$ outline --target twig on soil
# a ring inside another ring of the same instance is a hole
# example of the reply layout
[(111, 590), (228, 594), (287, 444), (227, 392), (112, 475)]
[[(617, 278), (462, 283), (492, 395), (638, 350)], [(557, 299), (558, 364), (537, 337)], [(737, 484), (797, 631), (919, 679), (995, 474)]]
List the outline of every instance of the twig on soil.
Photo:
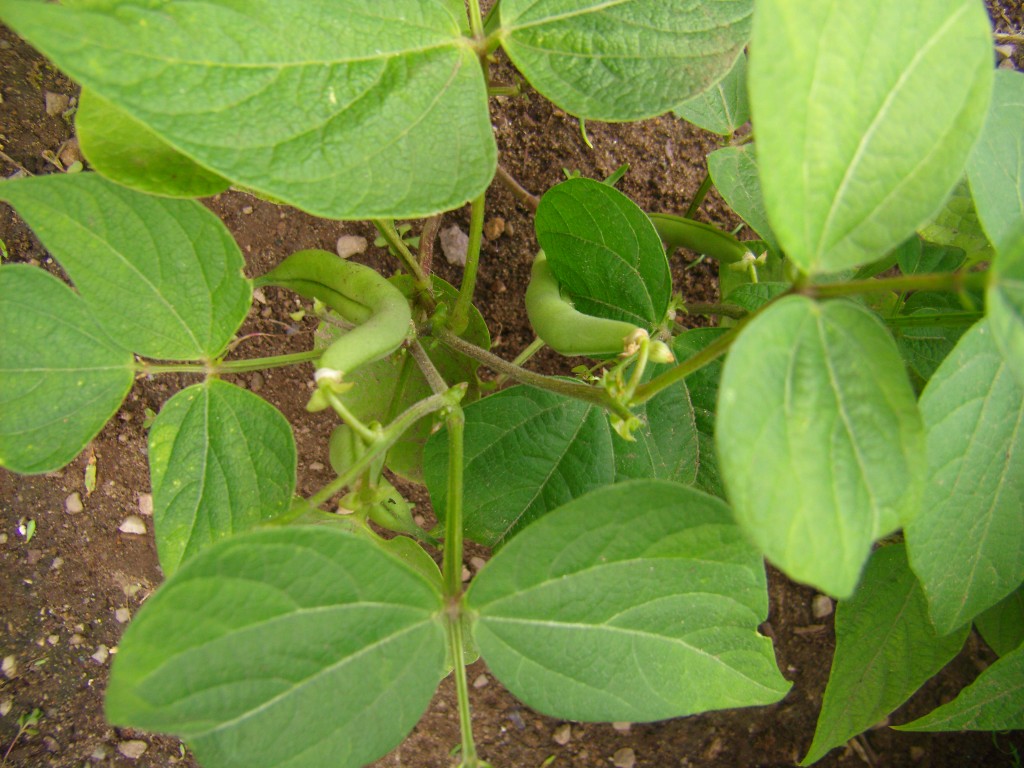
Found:
[(20, 163), (12, 158), (4, 152), (0, 150), (0, 158), (12, 165), (20, 171), (29, 176), (33, 176), (32, 172)]
[(517, 180), (513, 177), (500, 165), (497, 166), (497, 176), (515, 196), (519, 200), (529, 207), (532, 211), (536, 211), (539, 205), (539, 198), (531, 193), (521, 186)]
[(994, 38), (997, 44), (1024, 44), (1024, 34), (1020, 33), (995, 33)]

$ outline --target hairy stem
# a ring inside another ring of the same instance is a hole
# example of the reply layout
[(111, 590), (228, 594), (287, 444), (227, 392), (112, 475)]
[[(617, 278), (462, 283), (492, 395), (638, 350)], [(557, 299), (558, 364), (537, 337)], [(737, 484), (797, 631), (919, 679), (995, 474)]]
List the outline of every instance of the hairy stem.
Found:
[(473, 37), (479, 40), (485, 37), (484, 28), (484, 23), (479, 0), (469, 0), (469, 17), (471, 30)]
[(875, 278), (828, 284), (806, 284), (794, 286), (794, 293), (817, 299), (830, 298), (877, 293), (912, 291), (937, 291), (958, 292), (973, 288), (985, 288), (989, 280), (987, 272), (951, 272), (947, 273), (928, 273), (879, 279)]
[[(511, 364), (520, 367), (531, 358), (545, 346), (545, 343), (540, 337), (536, 338), (514, 358)], [(507, 374), (499, 374), (496, 378), (494, 384), (496, 388), (502, 386), (509, 377)]]
[(226, 361), (214, 361), (207, 363), (182, 363), (162, 364), (141, 360), (136, 361), (135, 370), (142, 375), (178, 373), (192, 373), (210, 375), (241, 373), (288, 366), (316, 360), (323, 354), (323, 350), (308, 350), (308, 351), (268, 357)]
[(455, 333), (461, 333), (468, 323), (469, 308), (472, 302), (478, 271), (485, 210), (485, 192), (472, 201), (469, 240), (467, 251), (465, 268), (458, 295), (450, 316), (449, 325)]
[(518, 200), (526, 205), (530, 210), (535, 212), (539, 205), (540, 198), (534, 195), (527, 190), (499, 164), (496, 173), (498, 179), (509, 189)]
[(419, 263), (397, 231), (392, 220), (384, 219), (375, 219), (371, 221), (388, 244), (398, 256), (408, 272), (412, 275), (417, 286), (428, 294), (432, 296), (432, 286), (430, 280), (421, 267)]

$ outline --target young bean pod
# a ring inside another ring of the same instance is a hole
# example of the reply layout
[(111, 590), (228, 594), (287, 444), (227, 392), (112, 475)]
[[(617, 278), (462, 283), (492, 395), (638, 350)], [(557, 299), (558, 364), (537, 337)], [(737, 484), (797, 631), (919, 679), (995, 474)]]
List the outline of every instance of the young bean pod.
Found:
[(648, 215), (658, 233), (667, 246), (670, 252), (681, 246), (714, 259), (723, 264), (729, 264), (749, 258), (754, 258), (755, 254), (751, 253), (746, 245), (731, 234), (710, 225), (690, 219), (668, 214), (657, 213)]
[(306, 298), (318, 300), (350, 322), (357, 325), (367, 321), (373, 312), (362, 299), (347, 294), (345, 287), (345, 268), (338, 265), (346, 263), (336, 255), (323, 250), (311, 249), (293, 253), (271, 271), (254, 280), (255, 287), (269, 286), (285, 288)]
[(553, 349), (563, 355), (605, 356), (620, 354), (626, 349), (627, 339), (634, 338), (636, 333), (647, 333), (646, 329), (639, 328), (631, 323), (588, 315), (576, 310), (571, 302), (562, 296), (559, 285), (541, 250), (533, 263), (530, 282), (527, 288), (525, 300), (528, 317), (538, 336)]

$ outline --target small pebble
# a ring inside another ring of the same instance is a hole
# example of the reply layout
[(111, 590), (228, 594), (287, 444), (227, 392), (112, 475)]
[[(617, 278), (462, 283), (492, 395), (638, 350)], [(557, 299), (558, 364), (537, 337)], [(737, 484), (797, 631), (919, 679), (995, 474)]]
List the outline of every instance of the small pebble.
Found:
[(6, 544), (8, 540), (8, 536), (6, 533), (2, 533), (1, 535), (0, 533), (0, 544)]
[(123, 608), (118, 608), (115, 612), (115, 618), (117, 622), (122, 624), (126, 623), (130, 620), (131, 616), (131, 610), (125, 607), (121, 607)]
[(146, 534), (146, 526), (143, 520), (138, 515), (128, 515), (119, 526), (120, 531), (127, 534), (138, 535)]
[(443, 253), (450, 264), (465, 266), (467, 257), (469, 237), (457, 225), (453, 225), (441, 231), (439, 237)]
[(67, 109), (70, 103), (70, 97), (66, 95), (47, 91), (44, 96), (45, 100), (45, 110), (48, 116), (54, 117), (59, 116)]
[(320, 472), (325, 469), (325, 465), (320, 462), (311, 462), (308, 467), (310, 471), (315, 472)]
[(47, 643), (51, 646), (56, 646), (59, 641), (59, 635), (55, 634), (52, 634), (47, 637)]
[(66, 169), (76, 163), (80, 163), (83, 159), (80, 149), (77, 137), (72, 137), (61, 149), (58, 158)]
[(617, 731), (622, 733), (626, 733), (630, 731), (632, 726), (632, 722), (613, 722), (612, 725), (613, 729)]
[(10, 712), (13, 707), (13, 698), (7, 697), (0, 701), (0, 717), (3, 717), (10, 713)]
[(109, 650), (106, 645), (100, 644), (97, 649), (90, 657), (99, 664), (103, 664), (109, 659)]
[(484, 225), (483, 234), (487, 240), (496, 240), (505, 232), (506, 224), (505, 220), (501, 217), (496, 217), (487, 221)]
[(926, 754), (925, 749), (919, 746), (912, 746), (909, 751), (910, 757), (913, 762), (918, 762), (922, 760)]
[(481, 689), (489, 685), (490, 681), (486, 674), (480, 674), (474, 679), (473, 684), (474, 688)]
[(265, 378), (263, 374), (257, 371), (250, 376), (249, 385), (250, 390), (254, 392), (261, 390), (265, 384)]
[(67, 497), (65, 501), (65, 509), (70, 514), (78, 514), (84, 510), (84, 506), (80, 495), (78, 492), (74, 492)]
[(486, 561), (483, 557), (475, 556), (470, 559), (470, 563), (474, 571), (478, 572), (483, 569), (486, 564)]
[(461, 576), (462, 581), (466, 582), (470, 580), (472, 576), (470, 569), (463, 565)]
[(342, 259), (347, 259), (355, 255), (364, 253), (368, 247), (368, 242), (366, 238), (356, 235), (343, 235), (338, 238), (336, 245), (336, 252)]
[(254, 209), (252, 206), (244, 206), (241, 210), (244, 215), (250, 215), (253, 213)]
[(17, 676), (18, 669), (17, 658), (13, 655), (8, 655), (3, 658), (2, 662), (0, 662), (0, 671), (6, 678), (11, 679)]
[(138, 495), (138, 506), (140, 515), (145, 516), (152, 516), (154, 511), (153, 502), (153, 495), (150, 493), (143, 493)]
[(44, 746), (48, 752), (53, 753), (60, 753), (60, 747), (59, 743), (53, 737), (49, 736), (44, 736), (43, 739)]
[(552, 736), (553, 741), (561, 746), (567, 745), (571, 740), (572, 735), (571, 730), (571, 725), (568, 723), (563, 723), (556, 728), (553, 733)]
[(81, 634), (75, 633), (69, 639), (69, 644), (73, 646), (79, 646), (84, 642), (84, 638)]
[(26, 554), (26, 560), (29, 565), (35, 565), (42, 559), (43, 555), (43, 551), (39, 549), (29, 549)]
[(613, 765), (617, 768), (634, 768), (636, 761), (635, 751), (631, 748), (623, 748), (616, 751), (613, 757)]
[(108, 750), (102, 745), (93, 750), (89, 758), (93, 761), (98, 762), (102, 761), (106, 759), (108, 755)]
[(63, 565), (64, 561), (59, 555), (52, 560), (50, 567), (51, 570), (59, 570)]
[(266, 304), (267, 302), (263, 289), (260, 287), (253, 289), (253, 296), (254, 300), (261, 304)]
[(137, 759), (143, 755), (148, 748), (148, 744), (144, 741), (140, 740), (129, 740), (118, 744), (117, 749), (124, 757), (131, 759)]
[(813, 616), (817, 619), (825, 618), (833, 613), (834, 607), (831, 598), (825, 595), (819, 594), (813, 598), (812, 605), (812, 610)]

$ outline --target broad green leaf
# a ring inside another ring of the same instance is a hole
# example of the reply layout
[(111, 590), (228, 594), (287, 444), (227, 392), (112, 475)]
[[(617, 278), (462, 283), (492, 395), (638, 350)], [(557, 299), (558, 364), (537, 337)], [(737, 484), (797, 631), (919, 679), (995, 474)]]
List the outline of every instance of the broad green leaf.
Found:
[(934, 308), (924, 308), (904, 316), (910, 319), (933, 320), (936, 325), (898, 327), (892, 328), (899, 352), (910, 370), (919, 377), (921, 383), (927, 383), (953, 349), (966, 330), (965, 325), (938, 324), (943, 313)]
[(752, 0), (723, 0), (713, 3), (687, 3), (644, 0), (505, 0), (500, 5), (502, 44), (512, 61), (539, 92), (568, 112), (585, 118), (608, 121), (637, 120), (661, 114), (703, 91), (726, 75), (749, 38)]
[(412, 218), (457, 207), (485, 190), (496, 167), (496, 150), (487, 110), (486, 87), (477, 54), (463, 33), (464, 11), (449, 0), (308, 0), (296, 3), (256, 0), (239, 5), (229, 0), (200, 3), (167, 3), (162, 0), (106, 0), (67, 7), (20, 0), (4, 0), (2, 18), (86, 88), (91, 89), (152, 130), (171, 147), (224, 178), (323, 217), (356, 219), (376, 217)]
[(927, 241), (937, 244), (950, 246), (962, 249), (965, 253), (970, 264), (991, 260), (994, 255), (994, 250), (985, 233), (979, 220), (967, 181), (961, 181), (957, 185), (940, 210), (928, 221), (918, 228), (918, 233)]
[(295, 488), (296, 447), (288, 421), (277, 409), (256, 395), (225, 382), (213, 379), (181, 391), (165, 404), (150, 429), (148, 441), (157, 547), (162, 570), (169, 576), (180, 564), (220, 539), (248, 530), (281, 514), (289, 508)]
[(58, 469), (71, 461), (115, 413), (131, 387), (135, 372), (132, 353), (116, 345), (97, 323), (80, 297), (61, 281), (38, 268), (25, 265), (0, 266), (0, 451), (0, 468), (31, 475)]
[[(346, 378), (355, 385), (339, 398), (361, 420), (388, 423), (414, 403), (433, 393), (415, 359), (403, 348), (385, 358), (361, 367)], [(423, 484), (423, 448), (437, 421), (432, 415), (422, 419), (404, 433), (401, 439), (388, 451), (387, 467), (404, 478)], [(470, 385), (462, 402), (467, 404), (479, 398), (479, 388), (476, 384), (477, 362), (430, 339), (422, 339), (425, 350), (444, 380), (451, 383), (466, 382)], [(490, 336), (485, 322), (477, 309), (471, 305), (467, 326), (460, 337), (484, 349), (490, 349)], [(435, 298), (452, 306), (459, 291), (442, 279), (433, 274)], [(317, 343), (325, 346), (342, 334), (337, 327), (324, 323), (318, 330)], [(397, 276), (391, 279), (407, 296), (412, 296), (415, 286), (408, 276)]]
[(1024, 641), (1024, 587), (1021, 587), (975, 618), (975, 626), (986, 642), (999, 656), (1003, 656), (1020, 647)]
[(944, 245), (921, 241), (916, 237), (908, 240), (897, 252), (897, 264), (904, 275), (955, 271), (964, 263), (966, 255), (962, 249), (955, 246)]
[[(719, 381), (722, 365), (721, 360), (715, 360), (699, 369), (687, 377), (685, 381), (694, 410), (694, 420), (697, 433), (697, 475), (693, 487), (715, 496), (725, 497), (718, 466), (714, 444), (714, 427)], [(673, 340), (673, 350), (679, 362), (685, 361), (702, 350), (725, 332), (721, 328), (699, 328), (686, 331)]]
[(729, 205), (750, 227), (761, 238), (766, 241), (772, 250), (778, 252), (780, 248), (768, 222), (755, 155), (755, 147), (752, 143), (736, 147), (725, 147), (715, 151), (707, 156), (708, 171), (718, 191)]
[(910, 560), (927, 594), (932, 621), (939, 630), (946, 633), (967, 622), (1014, 591), (1024, 578), (1024, 390), (1008, 369), (993, 340), (986, 322), (981, 322), (968, 331), (929, 382), (921, 398), (920, 407), (926, 425), (929, 472), (921, 513), (905, 530)]
[(768, 609), (764, 566), (758, 552), (745, 542), (724, 502), (689, 488), (665, 481), (636, 481), (598, 490), (556, 510), (523, 531), (496, 555), (473, 581), (467, 596), (468, 607), (477, 614), (475, 633), (481, 654), (496, 677), (527, 705), (551, 716), (584, 721), (652, 721), (714, 709), (767, 704), (779, 700), (790, 686), (779, 673), (770, 641), (756, 632)]
[(984, 121), (992, 84), (991, 30), (984, 5), (976, 0), (861, 0), (855, 3), (837, 0), (795, 4), (789, 0), (760, 0), (755, 5), (749, 74), (752, 114), (757, 134), (757, 151), (766, 208), (774, 232), (787, 256), (809, 273), (834, 272), (873, 261), (902, 242), (939, 209), (963, 173), (967, 158)]
[(925, 467), (923, 429), (913, 393), (893, 341), (876, 316), (851, 301), (833, 301), (818, 305), (807, 298), (795, 296), (780, 300), (753, 319), (734, 342), (724, 366), (719, 392), (716, 433), (719, 464), (737, 521), (766, 557), (797, 581), (808, 583), (842, 599), (852, 594), (874, 541), (906, 524), (918, 510)]
[(999, 69), (996, 74), (992, 101), (985, 127), (968, 163), (967, 170), (971, 194), (979, 216), (989, 240), (1001, 252), (1019, 238), (1024, 237), (1024, 121), (1024, 73)]
[(75, 116), (75, 128), (83, 153), (93, 168), (107, 178), (142, 192), (173, 197), (200, 197), (214, 195), (224, 191), (230, 186), (227, 180), (197, 164), (170, 146), (143, 124), (113, 104), (89, 89), (83, 89)]
[(829, 751), (881, 721), (958, 654), (969, 632), (969, 624), (946, 636), (940, 636), (931, 625), (923, 592), (909, 565), (903, 544), (879, 548), (872, 555), (857, 591), (850, 600), (839, 602), (835, 618), (836, 649), (812, 745), (800, 765), (808, 765), (819, 760)]
[[(603, 410), (581, 401), (523, 385), (501, 391), (465, 408), (464, 469), (464, 524), (466, 538), (491, 547), (505, 541), (533, 520), (585, 493), (615, 480), (615, 466), (610, 430)], [(424, 454), (424, 474), (436, 515), (444, 521), (447, 501), (448, 449), (446, 431), (439, 432), (428, 440)]]
[(770, 301), (780, 296), (791, 288), (790, 284), (777, 282), (759, 282), (757, 283), (746, 283), (729, 292), (724, 299), (724, 303), (737, 306), (753, 312), (759, 309)]
[(108, 687), (105, 712), (112, 722), (148, 730), (169, 732), (184, 738), (205, 768), (330, 768), (365, 765), (397, 745), (424, 712), (445, 669), (445, 644), (440, 591), (420, 573), (365, 538), (320, 525), (244, 533), (216, 544), (189, 561), (148, 600), (123, 636)]
[(704, 129), (717, 134), (728, 136), (734, 133), (749, 120), (749, 105), (746, 83), (747, 61), (745, 53), (741, 53), (730, 71), (718, 82), (703, 92), (676, 106), (673, 111), (677, 116)]
[(992, 275), (986, 294), (986, 308), (988, 320), (993, 335), (1008, 365), (1016, 376), (1019, 384), (1024, 388), (1024, 235), (1002, 252), (992, 268)]
[(671, 294), (671, 277), (669, 265), (659, 236), (647, 215), (627, 197), (612, 187), (592, 179), (576, 178), (553, 187), (542, 197), (535, 221), (538, 240), (554, 273), (562, 287), (572, 298), (577, 309), (587, 314), (630, 322), (642, 327), (651, 328), (663, 320)]
[(161, 359), (186, 360), (211, 358), (221, 353), (245, 318), (251, 302), (251, 286), (242, 273), (245, 260), (224, 224), (198, 202), (153, 197), (126, 189), (95, 174), (62, 174), (17, 180), (0, 185), (0, 198), (11, 203), (66, 271), (96, 319), (118, 343), (140, 355)]
[(961, 691), (957, 698), (925, 716), (905, 725), (895, 726), (896, 730), (941, 732), (946, 731), (1000, 731), (1024, 728), (1024, 645), (1002, 657), (989, 667), (969, 686)]

